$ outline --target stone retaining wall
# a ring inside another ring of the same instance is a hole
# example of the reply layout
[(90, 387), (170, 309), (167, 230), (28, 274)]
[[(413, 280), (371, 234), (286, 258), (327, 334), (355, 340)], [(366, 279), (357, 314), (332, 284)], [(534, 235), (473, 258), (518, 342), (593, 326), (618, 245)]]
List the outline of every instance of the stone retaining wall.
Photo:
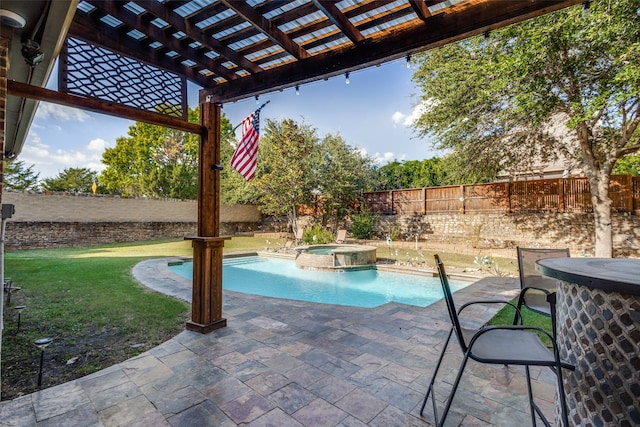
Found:
[[(475, 248), (512, 248), (516, 246), (537, 247), (568, 247), (574, 255), (593, 255), (595, 234), (593, 214), (552, 213), (542, 214), (436, 214), (408, 216), (384, 216), (379, 219), (376, 232), (378, 238), (384, 239), (387, 234), (397, 235), (399, 240), (412, 241), (418, 234), (418, 240), (427, 246), (431, 243), (438, 244), (466, 245)], [(614, 231), (613, 246), (615, 256), (640, 256), (640, 217), (627, 214), (613, 214), (612, 225)]]
[[(10, 249), (23, 249), (87, 245), (94, 244), (182, 237), (196, 234), (197, 205), (196, 201), (135, 199), (106, 196), (51, 194), (3, 191), (2, 202), (14, 204), (16, 208), (15, 216), (7, 221), (5, 248)], [(420, 247), (439, 247), (446, 246), (469, 249), (512, 249), (516, 246), (537, 247), (568, 247), (574, 255), (593, 255), (594, 227), (592, 214), (551, 213), (537, 214), (461, 214), (393, 215), (379, 217), (375, 238), (384, 240), (387, 234), (395, 236), (395, 245), (403, 242), (413, 245), (417, 233)], [(278, 230), (277, 225), (285, 226), (262, 216), (255, 205), (221, 206), (221, 235), (231, 235), (249, 232)], [(613, 214), (614, 256), (640, 256), (640, 216), (625, 214)], [(298, 218), (305, 228), (310, 227), (310, 218)]]

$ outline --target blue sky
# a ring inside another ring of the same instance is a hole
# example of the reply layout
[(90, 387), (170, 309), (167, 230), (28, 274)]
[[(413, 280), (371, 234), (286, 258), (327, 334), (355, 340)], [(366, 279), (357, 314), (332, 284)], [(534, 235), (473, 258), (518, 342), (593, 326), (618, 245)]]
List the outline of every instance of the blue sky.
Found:
[[(259, 99), (259, 103), (271, 101), (262, 111), (261, 117), (263, 125), (265, 119), (281, 120), (287, 118), (305, 122), (315, 128), (320, 136), (339, 133), (349, 145), (364, 150), (381, 164), (394, 160), (420, 160), (438, 155), (429, 142), (417, 139), (409, 125), (415, 110), (416, 99), (411, 95), (416, 92), (411, 80), (412, 70), (407, 68), (404, 60), (351, 73), (348, 86), (344, 76), (337, 77), (300, 86), (298, 96), (293, 88), (263, 95)], [(39, 173), (41, 179), (55, 176), (66, 168), (84, 167), (99, 171), (104, 167), (100, 160), (104, 149), (115, 146), (116, 139), (127, 134), (131, 121), (41, 102), (19, 158)], [(257, 107), (256, 99), (251, 98), (223, 105), (223, 112), (235, 126)], [(191, 85), (188, 96), (190, 105), (196, 106), (198, 98), (198, 87)]]

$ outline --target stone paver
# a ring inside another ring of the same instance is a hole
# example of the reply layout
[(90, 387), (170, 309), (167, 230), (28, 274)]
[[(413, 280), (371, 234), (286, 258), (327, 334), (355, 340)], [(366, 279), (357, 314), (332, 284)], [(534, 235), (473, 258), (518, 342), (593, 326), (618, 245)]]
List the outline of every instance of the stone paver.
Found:
[[(425, 308), (392, 303), (373, 309), (325, 305), (267, 298), (224, 291), (223, 311), (229, 326), (206, 335), (185, 331), (165, 343), (123, 363), (74, 381), (0, 404), (0, 426), (48, 426), (52, 425), (97, 426), (271, 426), (430, 426), (434, 422), (430, 402), (421, 418), (419, 409), (449, 326), (446, 309), (442, 301)], [(453, 404), (447, 425), (484, 426), (526, 425), (530, 424), (523, 368), (518, 367), (488, 366), (470, 362)], [(137, 279), (147, 286), (189, 301), (191, 295), (190, 282), (170, 273), (164, 260), (149, 260), (137, 265), (133, 272)], [(484, 278), (454, 295), (458, 304), (474, 299), (491, 298), (509, 299), (517, 294), (519, 286), (514, 278)], [(554, 419), (554, 376), (544, 370), (532, 369), (534, 394), (550, 419)], [(456, 343), (452, 341), (436, 382), (438, 400), (441, 406), (456, 374), (461, 355)], [(493, 310), (480, 310), (472, 314), (474, 324), (481, 324), (493, 315)]]

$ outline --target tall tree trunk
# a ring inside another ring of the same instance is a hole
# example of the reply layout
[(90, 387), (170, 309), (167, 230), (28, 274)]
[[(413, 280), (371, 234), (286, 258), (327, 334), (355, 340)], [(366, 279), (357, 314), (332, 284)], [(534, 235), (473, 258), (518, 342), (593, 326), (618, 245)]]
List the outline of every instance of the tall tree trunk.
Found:
[(598, 173), (596, 178), (590, 179), (593, 210), (595, 226), (595, 257), (612, 258), (612, 223), (611, 208), (612, 202), (609, 194), (610, 176)]
[(290, 224), (294, 235), (294, 237), (297, 233), (298, 229), (297, 222), (297, 218), (295, 205), (293, 205), (288, 215)]

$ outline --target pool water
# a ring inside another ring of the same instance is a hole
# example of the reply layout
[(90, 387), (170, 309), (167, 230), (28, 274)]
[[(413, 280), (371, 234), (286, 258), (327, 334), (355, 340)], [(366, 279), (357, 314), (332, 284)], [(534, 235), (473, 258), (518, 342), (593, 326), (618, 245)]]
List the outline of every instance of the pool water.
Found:
[[(262, 257), (242, 257), (223, 260), (223, 289), (255, 295), (320, 303), (371, 308), (390, 302), (395, 302), (424, 307), (434, 303), (442, 298), (442, 291), (439, 278), (379, 271), (373, 269), (344, 272), (311, 271), (297, 268), (292, 261)], [(188, 279), (192, 279), (192, 262), (186, 262), (180, 265), (173, 265), (168, 267), (174, 272)], [(466, 287), (471, 282), (450, 280), (452, 292)]]

